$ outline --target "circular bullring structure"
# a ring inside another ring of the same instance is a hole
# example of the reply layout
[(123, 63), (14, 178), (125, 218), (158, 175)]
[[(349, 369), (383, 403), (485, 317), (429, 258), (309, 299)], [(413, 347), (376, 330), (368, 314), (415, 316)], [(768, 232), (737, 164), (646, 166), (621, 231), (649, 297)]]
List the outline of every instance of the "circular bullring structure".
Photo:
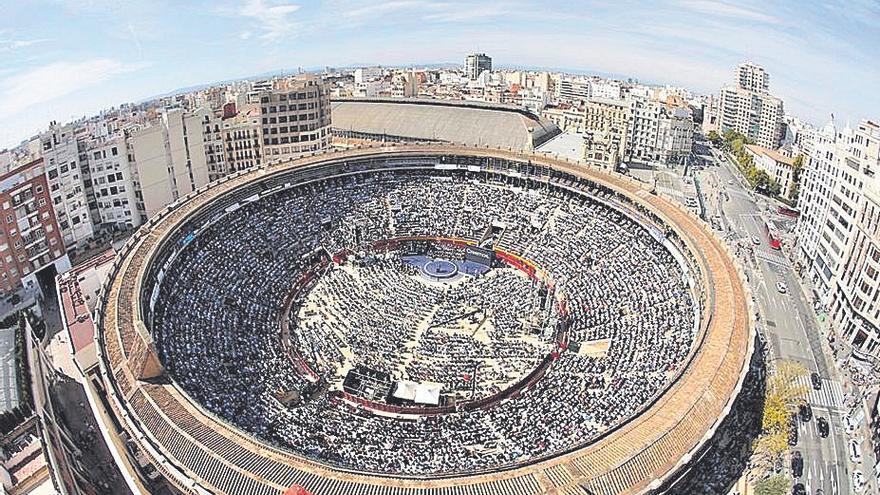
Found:
[(118, 425), (172, 486), (185, 493), (281, 493), (296, 485), (314, 494), (421, 494), (653, 493), (662, 491), (704, 447), (740, 389), (753, 346), (748, 297), (725, 246), (698, 219), (625, 177), (544, 156), (444, 145), (406, 145), (323, 154), (231, 175), (170, 206), (125, 244), (97, 308), (103, 381)]

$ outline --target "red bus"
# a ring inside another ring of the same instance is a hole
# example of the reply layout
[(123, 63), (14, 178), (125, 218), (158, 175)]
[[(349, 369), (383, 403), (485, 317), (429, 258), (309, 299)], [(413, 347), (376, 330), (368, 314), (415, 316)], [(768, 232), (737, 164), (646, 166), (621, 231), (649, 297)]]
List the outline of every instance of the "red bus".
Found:
[(776, 250), (781, 250), (781, 238), (776, 228), (769, 221), (765, 221), (764, 227), (765, 229), (765, 234), (767, 237), (770, 248)]

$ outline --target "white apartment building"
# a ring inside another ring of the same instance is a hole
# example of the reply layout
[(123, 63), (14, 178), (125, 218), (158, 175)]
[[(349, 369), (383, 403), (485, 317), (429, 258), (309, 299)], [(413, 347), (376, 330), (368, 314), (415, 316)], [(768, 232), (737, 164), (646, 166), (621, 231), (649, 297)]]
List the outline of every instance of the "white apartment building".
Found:
[(813, 282), (818, 297), (830, 314), (833, 329), (860, 356), (871, 355), (876, 359), (880, 353), (880, 296), (877, 279), (880, 268), (880, 187), (877, 176), (880, 165), (880, 125), (864, 120), (857, 128), (838, 131), (830, 124), (818, 132), (809, 163), (802, 178), (800, 204), (802, 213), (797, 226), (799, 259)]
[[(383, 69), (379, 67), (366, 67), (364, 68), (357, 68), (354, 72), (354, 80), (355, 84), (360, 84), (366, 82), (374, 81), (383, 78)], [(272, 89), (270, 88), (264, 88), (267, 89)]]
[(751, 91), (768, 94), (769, 88), (770, 75), (766, 72), (764, 68), (751, 62), (746, 62), (738, 66), (735, 70), (735, 83), (742, 88)]
[(721, 132), (731, 129), (744, 135), (759, 145), (771, 149), (778, 149), (784, 136), (784, 109), (782, 100), (769, 94), (769, 75), (761, 68), (750, 63), (739, 65), (735, 75), (736, 84), (721, 88), (718, 113), (718, 124)]
[(627, 155), (629, 159), (637, 161), (655, 161), (659, 159), (658, 141), (660, 112), (661, 105), (659, 103), (639, 98), (630, 100), (631, 116), (629, 123), (629, 134)]
[(634, 98), (629, 100), (631, 109), (627, 155), (629, 159), (634, 161), (671, 163), (683, 163), (692, 151), (694, 126), (692, 114), (688, 108), (671, 106), (657, 101)]
[(94, 226), (89, 210), (89, 204), (81, 168), (87, 160), (84, 128), (78, 128), (73, 124), (59, 125), (53, 122), (48, 131), (40, 136), (41, 150), (51, 197), (64, 244), (68, 250), (74, 249), (94, 235)]
[(575, 103), (579, 101), (585, 101), (593, 97), (591, 80), (584, 78), (564, 78), (559, 82), (557, 99), (564, 102)]
[(207, 165), (203, 127), (206, 111), (185, 112), (180, 109), (172, 109), (164, 113), (147, 127), (133, 133), (131, 137), (131, 149), (136, 168), (145, 215), (148, 219), (167, 205), (193, 191), (209, 182), (209, 169)]
[(129, 229), (139, 227), (146, 219), (139, 210), (136, 187), (136, 172), (131, 161), (126, 137), (122, 132), (110, 137), (93, 139), (87, 149), (88, 164), (83, 166), (83, 170), (89, 170), (85, 185), (90, 199), (90, 206), (96, 225), (119, 229)]
[(796, 228), (797, 247), (796, 255), (804, 269), (808, 272), (817, 296), (823, 303), (827, 302), (830, 293), (833, 275), (840, 262), (846, 240), (844, 231), (826, 227), (830, 224), (829, 213), (832, 203), (832, 193), (835, 192), (835, 219), (840, 217), (843, 199), (849, 199), (835, 190), (839, 173), (837, 161), (840, 155), (845, 154), (845, 149), (838, 150), (837, 143), (844, 140), (844, 132), (839, 136), (834, 124), (830, 123), (817, 132), (812, 148), (812, 152), (807, 159), (801, 177), (798, 204), (800, 215)]
[(609, 99), (620, 99), (624, 97), (622, 84), (618, 81), (597, 78), (592, 80), (590, 84), (591, 88), (591, 97)]

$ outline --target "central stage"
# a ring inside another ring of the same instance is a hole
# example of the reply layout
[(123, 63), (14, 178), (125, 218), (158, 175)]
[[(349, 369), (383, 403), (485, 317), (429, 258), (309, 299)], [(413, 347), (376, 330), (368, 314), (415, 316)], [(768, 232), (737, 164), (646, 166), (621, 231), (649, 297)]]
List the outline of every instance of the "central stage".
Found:
[(451, 261), (443, 259), (436, 259), (426, 262), (422, 269), (425, 275), (434, 280), (444, 280), (452, 278), (458, 274), (459, 270), (458, 266)]

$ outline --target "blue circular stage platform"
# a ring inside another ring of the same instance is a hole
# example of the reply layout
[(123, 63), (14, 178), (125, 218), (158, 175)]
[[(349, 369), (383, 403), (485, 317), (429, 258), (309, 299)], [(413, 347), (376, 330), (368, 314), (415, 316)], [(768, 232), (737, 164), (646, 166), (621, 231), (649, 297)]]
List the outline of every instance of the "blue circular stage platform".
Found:
[(450, 261), (441, 259), (436, 259), (425, 264), (423, 268), (425, 275), (434, 279), (448, 279), (458, 275), (458, 268), (456, 264)]

